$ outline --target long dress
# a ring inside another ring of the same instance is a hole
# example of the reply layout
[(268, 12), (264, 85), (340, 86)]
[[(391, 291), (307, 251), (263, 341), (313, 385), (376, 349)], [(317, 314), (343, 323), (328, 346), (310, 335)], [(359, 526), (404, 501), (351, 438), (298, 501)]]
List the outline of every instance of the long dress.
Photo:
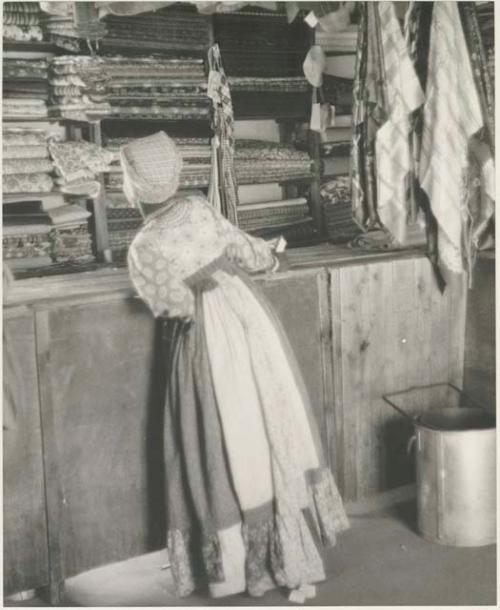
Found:
[(130, 276), (139, 294), (156, 317), (177, 318), (166, 338), (169, 352), (165, 412), (164, 446), (166, 475), (168, 532), (167, 545), (178, 596), (185, 596), (207, 584), (212, 597), (220, 597), (245, 591), (256, 597), (277, 586), (293, 588), (325, 579), (321, 547), (335, 544), (336, 534), (348, 526), (340, 495), (324, 459), (307, 392), (291, 349), (277, 318), (248, 274), (273, 268), (276, 259), (269, 243), (238, 230), (198, 195), (173, 198), (166, 209), (147, 220), (130, 247), (128, 258)]

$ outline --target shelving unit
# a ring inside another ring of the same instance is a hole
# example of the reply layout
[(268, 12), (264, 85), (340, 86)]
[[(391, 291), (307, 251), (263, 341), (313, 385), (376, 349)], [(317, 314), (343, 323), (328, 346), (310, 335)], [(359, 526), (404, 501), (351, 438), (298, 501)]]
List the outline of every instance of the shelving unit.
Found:
[[(338, 72), (336, 76), (323, 74), (323, 96), (325, 101), (335, 106), (336, 113), (334, 125), (328, 129), (326, 133), (321, 135), (316, 132), (309, 131), (309, 143), (311, 154), (317, 161), (317, 177), (319, 206), (318, 213), (324, 236), (330, 241), (337, 244), (346, 242), (354, 236), (358, 231), (351, 216), (350, 198), (344, 202), (338, 202), (332, 205), (323, 200), (321, 193), (323, 186), (329, 182), (337, 180), (342, 176), (348, 176), (350, 163), (350, 131), (352, 118), (351, 114), (346, 112), (351, 109), (352, 99), (347, 104), (345, 98), (345, 89), (349, 87), (349, 76), (354, 77), (354, 73), (350, 73), (356, 47), (351, 43), (357, 36), (357, 25), (351, 24), (346, 30), (332, 34), (314, 32), (312, 39), (312, 44), (317, 44), (322, 47), (329, 70), (333, 69), (333, 64)], [(336, 134), (349, 129), (348, 143), (349, 149), (338, 154), (324, 155), (324, 139), (330, 135), (334, 139), (329, 143), (333, 146), (338, 142), (343, 142)], [(337, 82), (341, 83), (339, 89), (344, 95), (338, 93), (335, 86)]]
[[(108, 138), (127, 137), (141, 137), (163, 129), (172, 137), (193, 138), (206, 137), (208, 146), (212, 135), (209, 118), (186, 118), (173, 119), (156, 116), (107, 116), (96, 122), (90, 123), (51, 116), (37, 118), (27, 117), (26, 121), (58, 124), (64, 126), (68, 139), (73, 140), (83, 139), (105, 147)], [(310, 110), (310, 89), (298, 93), (269, 91), (248, 92), (236, 87), (232, 94), (235, 121), (255, 121), (272, 120), (278, 125), (281, 143), (293, 144), (296, 126), (308, 122)], [(104, 57), (118, 54), (131, 59), (153, 53), (165, 59), (176, 57), (206, 57), (209, 46), (214, 42), (220, 43), (223, 67), (227, 56), (229, 65), (234, 65), (235, 58), (219, 39), (219, 24), (236, 19), (249, 29), (248, 23), (265, 19), (267, 23), (280, 23), (287, 18), (283, 15), (267, 15), (263, 17), (259, 12), (243, 11), (236, 13), (203, 17), (208, 29), (206, 40), (207, 46), (189, 49), (182, 45), (177, 49), (169, 43), (163, 46), (156, 41), (126, 45), (124, 40), (104, 37), (98, 44), (98, 55)], [(280, 184), (284, 198), (303, 196), (307, 198), (311, 217), (314, 223), (314, 238), (290, 244), (302, 246), (323, 241), (326, 236), (320, 196), (321, 169), (318, 142), (312, 133), (309, 149), (311, 168), (309, 176), (292, 176), (272, 181)], [(93, 235), (96, 260), (100, 263), (121, 263), (118, 259), (113, 260), (107, 214), (108, 205), (121, 191), (117, 188), (107, 187), (104, 174), (99, 179), (102, 186), (101, 195), (93, 200), (86, 200), (86, 204), (93, 212), (90, 222)], [(291, 59), (286, 48), (280, 56), (282, 64), (288, 66), (285, 76), (301, 77), (303, 60), (311, 41), (311, 35), (307, 26), (299, 18), (285, 29), (295, 45)], [(12, 52), (17, 48), (21, 53), (36, 54), (72, 55), (48, 42), (4, 43), (4, 49)], [(155, 18), (170, 14), (184, 14), (187, 20), (192, 18), (199, 22), (200, 17), (193, 7), (168, 7), (155, 12)], [(270, 184), (266, 178), (252, 180), (240, 179), (239, 185), (258, 184)], [(138, 16), (120, 17), (108, 16), (105, 20), (128, 20), (132, 27)], [(261, 100), (263, 110), (258, 110), (254, 103), (255, 95)], [(209, 184), (199, 184), (189, 187), (206, 191)], [(287, 108), (283, 101), (286, 97), (279, 96), (287, 96), (294, 102)], [(81, 53), (89, 54), (82, 40)], [(253, 51), (253, 57), (263, 57), (263, 53)], [(285, 75), (271, 72), (270, 78)], [(12, 196), (4, 197), (5, 202), (14, 200)], [(231, 88), (231, 75), (226, 68)], [(280, 101), (273, 109), (273, 100)], [(205, 76), (207, 76), (207, 66), (205, 60)], [(303, 38), (297, 46), (299, 35)], [(74, 196), (64, 195), (74, 200)]]
[[(274, 121), (278, 127), (280, 143), (294, 147), (294, 135), (297, 125), (309, 122), (311, 93), (310, 88), (303, 76), (302, 65), (311, 43), (311, 35), (308, 27), (299, 16), (292, 24), (288, 24), (285, 15), (278, 14), (270, 15), (258, 10), (244, 10), (235, 14), (214, 16), (214, 34), (221, 51), (222, 62), (228, 77), (234, 109), (235, 121)], [(319, 159), (314, 148), (310, 147), (309, 152), (311, 163), (308, 176), (290, 177), (269, 181), (264, 178), (252, 181), (238, 179), (238, 185), (259, 184), (278, 184), (282, 189), (283, 199), (306, 197), (314, 227), (314, 235), (302, 240), (295, 240), (289, 243), (289, 247), (313, 244), (324, 240), (319, 193)], [(304, 84), (297, 84), (298, 91), (281, 89), (275, 85), (267, 91), (265, 85), (266, 79), (270, 82), (281, 77), (304, 79)], [(262, 80), (256, 87), (244, 90), (240, 79), (244, 78)], [(249, 37), (257, 31), (255, 42), (238, 37), (239, 28)], [(261, 31), (269, 34), (259, 48), (259, 35)], [(262, 236), (268, 232), (263, 228)], [(237, 33), (233, 34), (234, 23)], [(280, 48), (276, 41), (282, 43)], [(286, 227), (283, 231), (286, 237)]]

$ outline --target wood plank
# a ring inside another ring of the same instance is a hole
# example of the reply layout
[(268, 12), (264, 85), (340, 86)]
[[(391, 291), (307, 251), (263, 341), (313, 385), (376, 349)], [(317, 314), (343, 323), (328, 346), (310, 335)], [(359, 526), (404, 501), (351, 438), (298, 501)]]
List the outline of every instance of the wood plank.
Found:
[(49, 562), (49, 579), (47, 591), (50, 603), (57, 606), (61, 600), (64, 579), (63, 568), (63, 560), (61, 552), (61, 531), (64, 497), (61, 483), (60, 470), (59, 439), (56, 433), (53, 400), (51, 349), (48, 312), (35, 312), (36, 351), (38, 370), (38, 387), (42, 436), (44, 482), (45, 500), (47, 520), (47, 531)]
[(319, 304), (321, 361), (324, 414), (324, 431), (322, 431), (324, 445), (327, 449), (327, 461), (330, 468), (335, 475), (338, 475), (337, 461), (336, 424), (334, 397), (333, 374), (333, 344), (330, 297), (331, 291), (329, 285), (329, 274), (325, 271), (317, 274)]
[(162, 425), (163, 399), (160, 385), (164, 375), (159, 356), (155, 349), (154, 320), (140, 301), (123, 299), (115, 302), (89, 304), (45, 310), (49, 325), (52, 390), (55, 430), (60, 458), (60, 478), (64, 494), (64, 508), (60, 530), (65, 576), (69, 577), (82, 571), (160, 548), (165, 542), (164, 487), (162, 441)]
[(265, 294), (276, 311), (286, 333), (297, 360), (307, 388), (318, 425), (324, 440), (325, 424), (324, 420), (325, 406), (324, 401), (322, 363), (322, 329), (318, 277), (322, 272), (295, 274), (285, 280), (278, 276), (259, 281)]
[[(3, 433), (3, 580), (5, 595), (46, 585), (49, 579), (47, 540), (47, 529), (42, 461), (42, 445), (35, 350), (35, 332), (32, 312), (20, 311), (17, 316), (4, 320), (3, 388), (16, 387), (15, 420)], [(4, 411), (4, 425), (9, 422)]]
[(367, 401), (365, 381), (368, 376), (368, 371), (366, 355), (368, 344), (365, 339), (367, 313), (369, 309), (369, 299), (370, 295), (368, 287), (369, 266), (356, 266), (347, 271), (342, 269), (340, 273), (340, 292), (342, 296), (341, 321), (342, 329), (342, 348), (341, 352), (343, 408), (344, 452), (344, 493), (346, 498), (350, 500), (357, 500), (358, 486), (358, 461), (356, 453), (363, 450), (358, 444), (367, 440), (359, 438), (358, 421), (358, 410), (365, 408)]
[(329, 270), (329, 280), (332, 339), (332, 364), (333, 402), (335, 429), (330, 434), (336, 449), (335, 457), (336, 461), (336, 478), (339, 489), (342, 495), (346, 494), (345, 483), (345, 476), (346, 436), (344, 432), (344, 407), (342, 353), (342, 323), (341, 319), (342, 305), (342, 295), (340, 287), (340, 269)]
[(495, 317), (495, 260), (491, 258), (479, 258), (475, 272), (473, 288), (468, 291), (467, 298), (466, 330), (465, 337), (466, 343), (464, 381), (464, 390), (485, 407), (495, 410), (496, 404), (496, 366)]
[[(339, 269), (339, 282), (332, 279), (332, 313), (334, 333), (334, 370), (339, 368), (335, 358), (341, 358), (341, 372), (334, 372), (335, 380), (341, 378), (342, 392), (337, 394), (337, 412), (342, 414), (342, 439), (337, 445), (343, 449), (343, 487), (347, 499), (355, 501), (411, 483), (414, 479), (413, 465), (406, 453), (406, 445), (412, 433), (412, 426), (404, 417), (392, 411), (381, 397), (386, 394), (429, 383), (452, 381), (458, 372), (461, 352), (460, 328), (463, 334), (463, 285), (451, 287), (442, 295), (435, 284), (431, 267), (425, 259), (386, 261)], [(456, 404), (456, 396), (445, 386), (426, 390), (420, 389), (399, 397), (408, 413)], [(335, 338), (335, 330), (342, 338)]]

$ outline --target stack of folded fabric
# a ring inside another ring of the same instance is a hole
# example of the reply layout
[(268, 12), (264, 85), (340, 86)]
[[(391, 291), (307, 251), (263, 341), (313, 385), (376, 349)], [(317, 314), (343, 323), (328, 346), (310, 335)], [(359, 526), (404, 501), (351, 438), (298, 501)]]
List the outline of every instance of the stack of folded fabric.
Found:
[(86, 262), (93, 259), (92, 246), (92, 241), (87, 220), (91, 214), (84, 208), (76, 204), (71, 204), (48, 210), (48, 214), (51, 222), (51, 229), (50, 236), (51, 248), (50, 252), (53, 262)]
[(60, 142), (52, 139), (49, 143), (49, 150), (55, 165), (57, 176), (56, 181), (60, 191), (64, 193), (80, 195), (96, 198), (100, 191), (100, 183), (97, 179), (98, 175), (108, 171), (116, 156), (115, 154), (102, 148), (96, 144), (84, 141), (74, 141)]
[(310, 245), (317, 238), (317, 231), (313, 220), (309, 213), (309, 209), (305, 197), (275, 202), (264, 202), (260, 204), (248, 204), (238, 206), (238, 222), (241, 229), (254, 236), (269, 239), (281, 235), (286, 239), (289, 247)]
[(47, 59), (4, 58), (3, 63), (3, 119), (8, 120), (43, 119), (48, 116), (47, 102), (48, 98), (48, 64)]
[(238, 183), (243, 184), (280, 182), (309, 178), (311, 174), (311, 160), (307, 152), (298, 150), (291, 146), (276, 143), (257, 140), (244, 140), (237, 140), (235, 148), (235, 172)]
[(98, 41), (106, 35), (106, 25), (99, 20), (97, 10), (94, 2), (78, 2), (64, 1), (50, 2), (39, 3), (44, 12), (41, 20), (43, 27), (51, 42), (60, 47), (73, 52), (80, 52), (80, 40), (91, 41)]
[(214, 37), (220, 48), (224, 70), (228, 76), (252, 76), (257, 77), (272, 76), (298, 76), (302, 74), (302, 63), (307, 52), (308, 40), (308, 28), (302, 19), (289, 24), (285, 15), (271, 12), (257, 14), (246, 13), (218, 14), (214, 16)]
[[(183, 160), (183, 165), (181, 173), (180, 184), (180, 188), (203, 187), (208, 186), (211, 169), (211, 149), (207, 138), (174, 138)], [(106, 178), (106, 183), (109, 189), (113, 191), (121, 191), (123, 183), (123, 179), (121, 169), (118, 158), (118, 153), (120, 146), (131, 140), (131, 138), (109, 138), (106, 142), (106, 148), (115, 155), (115, 161), (111, 167)]]
[(105, 51), (109, 49), (130, 48), (156, 52), (185, 50), (192, 52), (205, 52), (209, 45), (209, 23), (207, 18), (194, 11), (180, 11), (167, 8), (158, 11), (139, 14), (132, 17), (124, 16), (109, 15), (104, 19), (107, 29), (107, 36), (101, 41), (101, 46)]
[(315, 44), (320, 45), (326, 55), (337, 54), (354, 54), (356, 51), (358, 32), (358, 26), (353, 24), (340, 31), (335, 31), (331, 32), (323, 30), (320, 26), (316, 28), (315, 35)]
[(76, 204), (64, 204), (63, 200), (49, 202), (50, 198), (32, 199), (27, 197), (3, 206), (3, 254), (9, 265), (17, 270), (34, 268), (52, 264), (70, 261), (86, 262), (93, 259), (91, 237), (87, 222), (90, 212)]
[(28, 267), (35, 267), (51, 263), (50, 252), (50, 237), (51, 225), (50, 220), (42, 205), (41, 200), (27, 200), (3, 206), (3, 259), (11, 267), (16, 268), (20, 265)]
[(260, 77), (237, 77), (229, 78), (229, 83), (234, 109), (235, 117), (255, 117), (255, 118), (272, 116), (286, 118), (308, 117), (310, 113), (310, 104), (311, 100), (308, 81), (303, 77), (274, 77), (270, 78)]
[(3, 126), (3, 194), (20, 193), (49, 192), (53, 187), (53, 180), (50, 174), (53, 170), (53, 164), (49, 157), (46, 138), (48, 133), (43, 129), (8, 127)]
[(308, 203), (306, 198), (301, 197), (284, 200), (238, 205), (238, 221), (240, 228), (245, 231), (258, 234), (263, 232), (280, 231), (289, 227), (303, 224), (311, 219)]
[(3, 2), (3, 40), (6, 42), (41, 42), (43, 39), (43, 33), (40, 22), (41, 14), (40, 8), (38, 2)]
[(103, 60), (97, 57), (83, 56), (61, 56), (51, 59), (49, 72), (50, 92), (52, 105), (51, 112), (55, 116), (73, 120), (90, 121), (97, 121), (109, 115), (111, 110), (107, 98), (108, 91), (107, 87), (109, 79), (106, 74)]
[(351, 199), (351, 188), (349, 176), (339, 176), (334, 179), (322, 185), (320, 191), (329, 238), (334, 243), (345, 243), (360, 233), (361, 231), (352, 218)]
[(156, 117), (167, 120), (188, 119), (209, 119), (209, 100), (207, 96), (207, 86), (202, 59), (178, 58), (162, 58), (150, 56), (151, 57), (103, 57), (103, 65), (106, 73), (109, 77), (108, 89), (109, 93), (108, 99), (111, 107), (111, 116), (119, 118), (147, 118)]
[(112, 253), (113, 261), (118, 262), (125, 260), (129, 246), (142, 224), (143, 220), (141, 214), (136, 208), (124, 207), (107, 207), (107, 223), (109, 235), (109, 242)]
[(10, 120), (20, 121), (25, 120), (34, 120), (38, 119), (42, 120), (48, 116), (47, 104), (44, 100), (32, 98), (14, 97), (10, 97), (3, 100), (2, 108), (3, 112), (3, 120)]

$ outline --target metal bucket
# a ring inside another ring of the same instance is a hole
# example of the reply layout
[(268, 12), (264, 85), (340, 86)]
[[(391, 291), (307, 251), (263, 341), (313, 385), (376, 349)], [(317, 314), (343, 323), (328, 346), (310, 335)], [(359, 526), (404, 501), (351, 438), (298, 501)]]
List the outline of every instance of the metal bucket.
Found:
[[(414, 422), (415, 434), (412, 440), (416, 449), (418, 531), (425, 539), (445, 545), (475, 547), (496, 543), (496, 435), (495, 414), (480, 408), (459, 407), (434, 410), (412, 417), (384, 396), (386, 401)], [(462, 394), (461, 390), (451, 386)]]

